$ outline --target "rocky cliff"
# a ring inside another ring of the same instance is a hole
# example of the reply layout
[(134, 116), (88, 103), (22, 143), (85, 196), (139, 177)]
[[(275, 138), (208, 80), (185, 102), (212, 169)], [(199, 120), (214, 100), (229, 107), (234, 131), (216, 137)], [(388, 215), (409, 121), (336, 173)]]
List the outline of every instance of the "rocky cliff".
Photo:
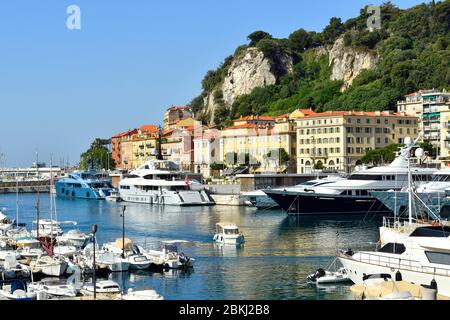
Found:
[(345, 46), (343, 38), (337, 39), (333, 46), (327, 50), (329, 55), (329, 63), (332, 68), (332, 72), (330, 80), (342, 80), (344, 83), (341, 89), (343, 92), (350, 86), (355, 78), (365, 69), (371, 69), (375, 67), (378, 60), (378, 56), (375, 52), (368, 50), (364, 50)]
[(210, 122), (214, 122), (214, 116), (215, 110), (219, 107), (231, 108), (236, 98), (242, 95), (251, 93), (254, 88), (276, 84), (280, 75), (291, 72), (293, 63), (292, 58), (288, 55), (282, 55), (277, 57), (276, 62), (268, 58), (258, 49), (254, 47), (249, 47), (234, 58), (225, 76), (224, 81), (211, 92), (206, 93), (203, 103), (204, 105), (203, 113), (208, 115)]

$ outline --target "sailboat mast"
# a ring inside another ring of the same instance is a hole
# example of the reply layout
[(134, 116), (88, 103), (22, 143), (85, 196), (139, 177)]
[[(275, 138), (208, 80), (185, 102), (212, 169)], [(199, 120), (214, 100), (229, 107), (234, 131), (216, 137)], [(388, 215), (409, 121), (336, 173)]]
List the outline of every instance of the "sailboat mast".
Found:
[[(37, 196), (36, 211), (37, 217), (36, 234), (36, 238), (39, 239), (39, 231), (40, 213), (40, 192), (39, 187), (38, 185), (37, 192)], [(38, 181), (39, 179), (39, 175), (38, 158), (38, 154), (36, 151), (36, 165), (37, 173), (36, 171), (37, 177)]]
[(18, 229), (19, 223), (19, 184), (17, 175), (17, 171), (16, 174), (16, 225)]

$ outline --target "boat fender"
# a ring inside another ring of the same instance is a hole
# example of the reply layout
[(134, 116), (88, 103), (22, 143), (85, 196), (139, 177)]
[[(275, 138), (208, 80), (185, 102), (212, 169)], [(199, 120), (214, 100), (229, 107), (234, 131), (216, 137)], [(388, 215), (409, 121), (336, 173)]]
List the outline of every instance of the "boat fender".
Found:
[(345, 255), (352, 256), (354, 255), (354, 251), (353, 253), (352, 249), (349, 248), (345, 253)]
[(397, 271), (395, 275), (395, 281), (402, 281), (402, 273), (401, 275), (400, 271)]
[(436, 283), (435, 279), (432, 279), (430, 286), (431, 289), (437, 290), (437, 281)]

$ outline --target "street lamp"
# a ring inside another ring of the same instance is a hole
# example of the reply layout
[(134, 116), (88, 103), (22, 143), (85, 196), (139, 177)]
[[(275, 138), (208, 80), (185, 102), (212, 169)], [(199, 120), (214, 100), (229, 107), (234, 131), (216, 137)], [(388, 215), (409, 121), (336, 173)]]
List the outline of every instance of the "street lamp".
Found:
[(126, 206), (122, 206), (122, 212), (121, 216), (123, 221), (122, 236), (123, 234), (122, 240), (122, 244), (123, 248), (122, 253), (122, 258), (125, 258), (125, 216)]
[(97, 225), (93, 223), (92, 228), (94, 249), (93, 250), (93, 277), (94, 295), (94, 299), (96, 299), (96, 239)]

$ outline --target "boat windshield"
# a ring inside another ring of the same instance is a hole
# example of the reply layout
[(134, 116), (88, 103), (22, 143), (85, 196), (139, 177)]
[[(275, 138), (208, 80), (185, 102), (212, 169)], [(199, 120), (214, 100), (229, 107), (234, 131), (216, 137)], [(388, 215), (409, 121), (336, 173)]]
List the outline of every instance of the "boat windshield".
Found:
[(436, 175), (433, 179), (434, 182), (449, 182), (450, 180), (450, 175)]
[(234, 235), (239, 234), (239, 233), (238, 229), (226, 229), (224, 230), (226, 235)]

